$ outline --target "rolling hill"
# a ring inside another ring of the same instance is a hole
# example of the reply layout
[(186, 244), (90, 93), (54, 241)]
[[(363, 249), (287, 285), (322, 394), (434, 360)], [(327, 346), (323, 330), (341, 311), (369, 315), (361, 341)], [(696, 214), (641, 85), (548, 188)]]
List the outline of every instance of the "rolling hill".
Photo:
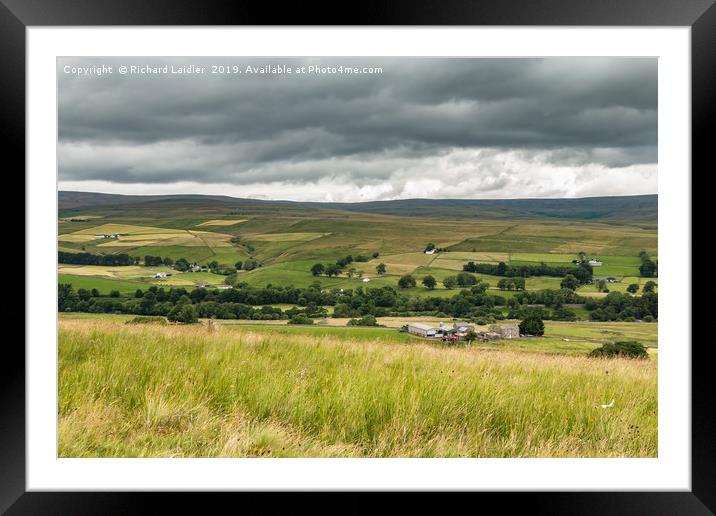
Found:
[(127, 195), (64, 191), (58, 193), (58, 206), (61, 216), (74, 211), (116, 207), (211, 209), (227, 213), (237, 210), (247, 213), (273, 212), (279, 209), (297, 212), (324, 210), (399, 216), (439, 218), (490, 219), (499, 220), (539, 218), (604, 222), (619, 222), (657, 224), (658, 196), (653, 195), (579, 198), (573, 199), (417, 199), (346, 203), (275, 201), (204, 195)]

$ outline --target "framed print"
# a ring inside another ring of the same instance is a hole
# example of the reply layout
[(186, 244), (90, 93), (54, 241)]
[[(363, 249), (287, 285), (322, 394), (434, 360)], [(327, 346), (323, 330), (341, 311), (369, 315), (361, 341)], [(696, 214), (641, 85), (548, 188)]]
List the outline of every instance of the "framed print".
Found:
[(538, 513), (647, 513), (710, 514), (716, 506), (708, 350), (692, 344), (691, 267), (691, 169), (705, 164), (713, 152), (705, 129), (712, 119), (716, 9), (708, 2), (625, 4), (614, 10), (585, 3), (434, 5), (365, 9), (349, 22), (305, 12), (266, 13), (249, 4), (214, 10), (178, 1), (170, 9), (114, 3), (4, 2), (2, 23), (5, 140), (26, 171), (26, 345), (4, 377), (3, 506), (11, 514), (78, 511), (125, 512), (137, 508), (122, 492), (191, 491), (469, 491), (496, 498), (516, 495)]

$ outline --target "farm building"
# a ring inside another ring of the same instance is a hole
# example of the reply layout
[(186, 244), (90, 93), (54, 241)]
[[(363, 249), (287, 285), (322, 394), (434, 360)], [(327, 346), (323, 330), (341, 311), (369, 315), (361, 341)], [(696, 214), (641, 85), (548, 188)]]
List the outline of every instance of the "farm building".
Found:
[(437, 251), (434, 247), (433, 249), (427, 250), (426, 249), (425, 254), (430, 255), (434, 254)]
[(453, 342), (463, 340), (469, 331), (474, 330), (474, 326), (464, 322), (459, 322), (449, 325), (441, 322), (437, 327), (431, 325), (419, 323), (410, 323), (404, 326), (402, 330), (419, 336), (426, 337), (436, 338)]
[(616, 283), (617, 281), (618, 280), (614, 277), (610, 277), (602, 278), (596, 277), (589, 281), (592, 283), (599, 281), (605, 281), (608, 283)]
[(465, 334), (470, 331), (475, 329), (476, 328), (472, 325), (466, 322), (460, 321), (462, 322), (456, 322), (453, 324), (453, 328), (459, 333), (461, 334)]
[(509, 339), (514, 338), (519, 338), (520, 334), (518, 325), (514, 323), (509, 324), (494, 324), (489, 327), (491, 333), (499, 334), (501, 338)]
[[(370, 282), (370, 278), (364, 278), (363, 277), (362, 282)], [(341, 290), (342, 292), (342, 289)]]
[(407, 330), (409, 333), (424, 337), (435, 337), (437, 330), (433, 327), (429, 325), (420, 323), (409, 323), (407, 326)]
[(163, 272), (159, 272), (155, 274), (155, 278), (164, 278), (172, 276), (172, 274)]
[(589, 261), (588, 259), (588, 264), (592, 266), (601, 266), (603, 265), (602, 261), (595, 259), (590, 259)]

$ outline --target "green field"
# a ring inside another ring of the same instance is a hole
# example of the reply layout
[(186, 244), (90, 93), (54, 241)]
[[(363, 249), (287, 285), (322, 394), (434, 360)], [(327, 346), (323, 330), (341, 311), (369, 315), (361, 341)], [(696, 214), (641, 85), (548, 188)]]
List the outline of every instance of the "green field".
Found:
[[(79, 221), (60, 223), (59, 243), (63, 250), (101, 254), (126, 253), (135, 256), (151, 255), (207, 263), (214, 261), (231, 268), (238, 261), (256, 261), (262, 266), (249, 272), (240, 271), (240, 280), (255, 286), (268, 285), (306, 287), (317, 281), (324, 288), (348, 288), (395, 285), (402, 274), (413, 274), (420, 281), (425, 274), (432, 274), (441, 282), (444, 277), (458, 273), (467, 261), (490, 263), (568, 265), (581, 251), (604, 262), (603, 267), (595, 267), (595, 276), (613, 276), (619, 279), (638, 276), (639, 250), (647, 250), (656, 260), (657, 234), (655, 226), (627, 220), (603, 222), (587, 220), (565, 220), (535, 217), (525, 218), (494, 217), (451, 219), (443, 213), (436, 218), (310, 208), (293, 205), (276, 208), (269, 204), (237, 208), (208, 201), (202, 204), (163, 203), (156, 207), (144, 204), (64, 211), (59, 214), (59, 219)], [(368, 256), (370, 261), (350, 264), (359, 274), (371, 280), (366, 284), (343, 275), (333, 278), (310, 275), (310, 267), (317, 262), (329, 264), (349, 254)], [(527, 279), (527, 290), (559, 288), (560, 279), (543, 277)], [(450, 296), (451, 292), (440, 288), (433, 292), (419, 288), (404, 292), (410, 295)], [(423, 252), (428, 241), (447, 251), (431, 255)], [(96, 234), (122, 233), (118, 239), (97, 239)], [(387, 274), (378, 277), (375, 268), (381, 262), (387, 266)], [(485, 277), (494, 290), (499, 278)], [(585, 287), (584, 292), (596, 294), (593, 288)], [(167, 283), (180, 284), (176, 278)]]
[[(657, 360), (592, 359), (584, 357), (469, 347), (450, 348), (423, 342), (386, 342), (359, 329), (354, 340), (342, 334), (302, 334), (303, 329), (276, 329), (230, 327), (128, 325), (117, 321), (61, 319), (59, 331), (58, 456), (63, 457), (657, 457)], [(602, 409), (612, 399), (614, 407)]]
[(125, 295), (133, 294), (138, 289), (146, 289), (148, 285), (145, 282), (114, 279), (89, 276), (78, 276), (59, 273), (58, 276), (58, 283), (63, 284), (71, 284), (75, 290), (82, 289), (90, 290), (96, 288), (102, 295), (108, 295), (111, 291), (116, 290)]
[[(545, 333), (544, 337), (506, 340), (484, 343), (473, 342), (472, 348), (500, 350), (517, 350), (553, 354), (571, 354), (584, 355), (605, 343), (621, 340), (636, 340), (655, 351), (658, 347), (658, 325), (654, 323), (632, 322), (571, 322), (545, 321)], [(312, 326), (288, 325), (286, 320), (260, 322), (256, 321), (221, 320), (215, 322), (228, 330), (247, 331), (269, 335), (327, 337), (343, 340), (356, 340), (379, 341), (389, 343), (420, 343), (431, 342), (435, 345), (442, 346), (439, 342), (427, 340), (397, 331), (400, 327), (409, 322), (422, 322), (427, 323), (450, 322), (450, 318), (423, 317), (395, 317), (377, 318), (382, 327), (346, 327), (347, 319), (335, 319), (329, 317)], [(125, 321), (135, 316), (124, 314), (89, 314), (72, 312), (60, 314), (60, 318), (68, 320)], [(295, 305), (269, 305), (286, 309)], [(477, 330), (488, 330), (487, 326), (476, 325)], [(330, 313), (333, 307), (326, 307)]]

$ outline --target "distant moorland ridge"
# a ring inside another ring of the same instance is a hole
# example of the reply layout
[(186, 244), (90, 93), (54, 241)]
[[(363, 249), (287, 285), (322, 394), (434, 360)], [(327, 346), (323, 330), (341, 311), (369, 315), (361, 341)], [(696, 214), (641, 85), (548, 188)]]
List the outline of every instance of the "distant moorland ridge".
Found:
[(565, 199), (411, 199), (349, 203), (327, 202), (299, 202), (279, 200), (261, 200), (212, 195), (129, 195), (66, 191), (59, 191), (58, 196), (58, 207), (61, 214), (74, 211), (117, 206), (128, 207), (139, 204), (143, 208), (153, 207), (196, 208), (208, 207), (243, 210), (258, 213), (279, 208), (289, 208), (293, 210), (319, 210), (323, 209), (376, 214), (446, 218), (480, 218), (484, 219), (549, 218), (577, 220), (650, 222), (657, 224), (658, 195), (648, 195), (575, 198)]

